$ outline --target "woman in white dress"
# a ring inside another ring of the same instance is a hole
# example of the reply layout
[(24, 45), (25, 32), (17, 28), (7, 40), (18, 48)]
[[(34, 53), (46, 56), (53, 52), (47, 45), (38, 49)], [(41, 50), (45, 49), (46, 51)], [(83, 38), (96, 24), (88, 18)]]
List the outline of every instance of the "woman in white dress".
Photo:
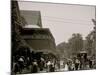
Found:
[(65, 66), (64, 71), (68, 71), (68, 66), (66, 62)]

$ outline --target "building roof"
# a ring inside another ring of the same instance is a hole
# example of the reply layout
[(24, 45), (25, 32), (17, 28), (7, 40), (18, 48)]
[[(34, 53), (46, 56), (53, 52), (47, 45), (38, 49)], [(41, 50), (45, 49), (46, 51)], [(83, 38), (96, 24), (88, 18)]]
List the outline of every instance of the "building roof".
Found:
[(41, 16), (40, 11), (34, 11), (24, 10), (20, 10), (20, 13), (22, 17), (24, 17), (28, 25), (36, 25), (40, 27), (42, 27)]

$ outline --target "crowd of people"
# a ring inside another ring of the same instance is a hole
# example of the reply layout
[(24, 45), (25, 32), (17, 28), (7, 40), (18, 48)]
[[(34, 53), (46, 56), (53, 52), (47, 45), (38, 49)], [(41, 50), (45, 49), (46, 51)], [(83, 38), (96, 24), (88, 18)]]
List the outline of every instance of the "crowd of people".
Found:
[(62, 64), (63, 68), (61, 67), (60, 66), (61, 71), (70, 71), (83, 70), (88, 70), (95, 69), (96, 68), (96, 64), (94, 60), (87, 59), (87, 60), (84, 59), (80, 60), (77, 58), (73, 59), (75, 60), (71, 59), (67, 60), (68, 61)]
[[(32, 73), (45, 72), (54, 72), (55, 70), (55, 61), (51, 60), (53, 59), (45, 60), (45, 59), (41, 57), (40, 59), (34, 59), (33, 57), (33, 59), (29, 57), (25, 58), (24, 56), (19, 56), (21, 57), (17, 56), (17, 61), (14, 61), (13, 64), (12, 72), (15, 74), (20, 73), (18, 74), (25, 73)], [(26, 69), (26, 70), (25, 71), (25, 69)]]
[(53, 57), (48, 57), (48, 54), (45, 58), (42, 54), (37, 54), (32, 51), (32, 53), (29, 49), (25, 48), (21, 48), (19, 51), (18, 50), (14, 56), (13, 55), (12, 62), (12, 73), (14, 74), (33, 73), (49, 72), (54, 72), (63, 71), (67, 71), (82, 70), (86, 70), (95, 69), (96, 67), (96, 62), (93, 60), (86, 58), (88, 59), (82, 58), (80, 59), (76, 57), (77, 58), (67, 59), (63, 59), (65, 60), (59, 59), (57, 59)]
[(18, 48), (20, 49), (16, 51), (12, 57), (12, 66), (11, 70), (12, 68), (12, 73), (15, 74), (27, 73), (31, 73), (46, 72), (53, 72), (55, 71), (54, 67), (56, 66), (54, 66), (56, 62), (56, 59), (51, 56), (51, 58), (49, 55), (49, 58), (47, 54), (47, 56), (43, 56), (43, 54), (38, 52), (31, 51), (27, 48), (21, 47), (22, 48)]

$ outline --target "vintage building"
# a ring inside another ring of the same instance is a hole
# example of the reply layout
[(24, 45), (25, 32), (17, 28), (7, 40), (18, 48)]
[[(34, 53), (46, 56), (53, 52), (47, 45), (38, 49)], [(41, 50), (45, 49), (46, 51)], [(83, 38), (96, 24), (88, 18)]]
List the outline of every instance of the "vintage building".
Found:
[[(11, 34), (12, 39), (11, 40), (12, 44), (11, 48), (12, 46), (12, 52), (11, 50), (12, 57), (14, 56), (15, 58), (18, 53), (21, 55), (23, 55), (23, 54), (18, 52), (18, 51), (22, 51), (20, 47), (26, 47), (30, 49), (30, 50), (38, 53), (42, 52), (42, 54), (50, 54), (50, 53), (54, 55), (56, 54), (56, 49), (55, 40), (52, 34), (48, 28), (42, 28), (41, 16), (40, 11), (29, 11), (21, 10), (20, 12), (17, 1), (12, 1), (11, 4), (12, 2), (11, 19), (12, 21), (11, 26), (12, 36)], [(12, 61), (14, 61), (13, 59)]]
[(42, 26), (41, 15), (40, 11), (32, 11), (22, 10), (20, 11), (22, 16), (26, 19), (27, 24), (25, 26), (24, 25), (22, 30), (21, 33), (22, 37), (27, 43), (28, 44), (30, 45), (33, 50), (37, 52), (50, 53), (57, 53), (55, 52), (56, 50), (55, 40), (52, 34), (49, 29), (50, 28), (43, 28)]
[[(39, 28), (24, 28), (21, 33), (23, 39), (34, 49), (38, 51), (39, 50), (40, 51), (41, 49), (41, 51), (45, 50), (55, 51), (56, 47), (55, 46), (55, 42), (54, 38), (51, 33), (49, 29), (47, 28), (41, 28), (43, 29)], [(49, 52), (50, 51), (48, 51), (48, 52)]]

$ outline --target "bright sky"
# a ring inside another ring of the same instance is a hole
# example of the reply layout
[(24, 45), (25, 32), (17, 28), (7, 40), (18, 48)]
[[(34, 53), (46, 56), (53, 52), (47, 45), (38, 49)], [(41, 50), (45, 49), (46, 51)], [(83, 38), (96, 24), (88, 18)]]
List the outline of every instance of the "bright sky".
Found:
[(32, 1), (28, 2), (23, 1), (19, 2), (19, 6), (20, 10), (26, 10), (41, 11), (42, 24), (44, 28), (49, 28), (55, 39), (56, 45), (62, 42), (66, 42), (65, 41), (67, 42), (70, 37), (71, 37), (73, 33), (78, 33), (82, 34), (83, 38), (85, 38), (90, 32), (93, 28), (94, 26), (91, 20), (91, 19), (95, 19), (95, 6), (81, 5), (64, 4), (59, 4), (55, 3), (57, 4), (51, 3), (44, 3), (30, 2)]

